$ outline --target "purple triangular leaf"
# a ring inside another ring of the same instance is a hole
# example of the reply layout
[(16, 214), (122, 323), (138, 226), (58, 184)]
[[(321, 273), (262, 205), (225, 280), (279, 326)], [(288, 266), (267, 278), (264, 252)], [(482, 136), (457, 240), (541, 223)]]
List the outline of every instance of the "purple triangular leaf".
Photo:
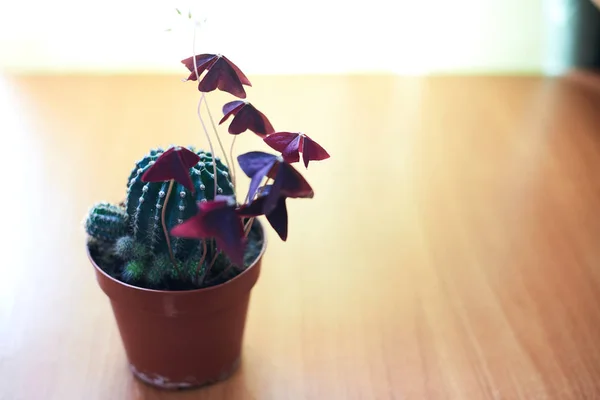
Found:
[(231, 115), (237, 113), (246, 103), (243, 101), (239, 100), (235, 100), (225, 104), (223, 107), (222, 111), (224, 115), (222, 119), (220, 120), (219, 125), (226, 121)]
[(189, 80), (196, 81), (199, 76), (201, 76), (205, 69), (209, 68), (216, 60), (217, 56), (213, 54), (203, 54), (195, 56), (196, 62), (196, 72), (194, 72), (194, 57), (190, 57), (186, 59), (181, 61), (191, 72), (190, 76), (186, 79)]
[[(191, 72), (187, 80), (196, 80), (205, 70), (209, 70), (204, 77), (198, 84), (198, 89), (202, 92), (209, 92), (218, 89), (229, 93), (240, 98), (245, 98), (246, 94), (243, 85), (251, 86), (250, 82), (237, 66), (224, 56), (211, 54), (201, 54), (181, 61)], [(196, 64), (194, 67), (194, 60), (196, 60)]]
[(268, 175), (269, 171), (271, 170), (273, 166), (272, 164), (268, 164), (261, 170), (257, 171), (257, 173), (252, 176), (247, 197), (249, 201), (252, 200), (256, 194), (261, 183), (264, 177)]
[(306, 180), (294, 167), (287, 163), (282, 163), (278, 165), (282, 172), (277, 174), (281, 176), (278, 178), (282, 180), (281, 194), (284, 196), (294, 198), (311, 198), (315, 195), (310, 185)]
[(273, 210), (266, 217), (270, 224), (280, 237), (282, 241), (286, 241), (288, 234), (288, 217), (285, 197), (280, 197), (277, 201), (277, 203)]
[[(286, 198), (282, 196), (277, 199), (276, 204), (272, 211), (266, 215), (267, 220), (283, 241), (286, 241), (288, 229), (288, 220), (286, 202), (285, 204)], [(261, 192), (259, 197), (247, 205), (242, 205), (237, 211), (239, 216), (248, 217), (256, 217), (264, 214), (265, 203), (270, 193), (271, 193), (272, 185), (268, 185), (261, 188)]]
[(227, 92), (237, 97), (242, 98), (246, 98), (246, 93), (238, 76), (235, 71), (226, 61), (223, 57), (220, 57), (210, 68), (205, 76), (199, 84), (198, 89), (202, 92), (210, 92), (216, 89)]
[(317, 161), (326, 159), (330, 157), (327, 151), (321, 146), (309, 137), (305, 135), (303, 140), (302, 149), (303, 161), (307, 169), (310, 160)]
[(277, 156), (268, 153), (257, 151), (252, 151), (238, 156), (238, 162), (241, 168), (244, 172), (251, 180), (247, 200), (252, 200), (264, 177), (269, 175), (277, 161)]
[(251, 177), (256, 174), (259, 170), (263, 169), (267, 165), (273, 165), (277, 158), (277, 156), (269, 153), (258, 151), (251, 151), (238, 156), (238, 162), (240, 167), (247, 176)]
[(278, 170), (274, 179), (274, 181), (267, 193), (265, 202), (263, 208), (263, 213), (266, 215), (270, 213), (276, 205), (279, 195), (284, 184), (285, 177), (281, 175), (285, 175), (285, 164), (281, 163), (278, 163)]
[(183, 147), (175, 146), (161, 154), (151, 166), (146, 171), (142, 176), (142, 182), (159, 182), (168, 181), (172, 179), (176, 181), (194, 193), (194, 189), (189, 170), (200, 161), (200, 157), (193, 152)]
[(226, 57), (222, 56), (235, 72), (239, 79), (241, 83), (248, 86), (252, 86), (251, 82), (249, 80), (243, 72), (232, 62)]
[(283, 157), (286, 162), (290, 163), (299, 162), (299, 149), (301, 142), (302, 137), (298, 135), (286, 146), (282, 152)]
[(286, 132), (275, 132), (263, 139), (265, 143), (275, 150), (281, 152), (283, 152), (290, 143), (300, 136), (298, 133)]
[(243, 107), (235, 111), (235, 116), (229, 127), (228, 132), (231, 134), (239, 134), (247, 130), (249, 130), (262, 137), (272, 132), (273, 128), (267, 117), (250, 103), (246, 103)]
[(243, 259), (245, 244), (243, 225), (240, 216), (236, 213), (235, 201), (232, 196), (217, 196), (214, 201), (204, 202), (198, 202), (198, 214), (171, 229), (172, 236), (191, 238), (215, 238), (217, 245), (231, 260), (235, 264), (239, 266), (243, 266)]

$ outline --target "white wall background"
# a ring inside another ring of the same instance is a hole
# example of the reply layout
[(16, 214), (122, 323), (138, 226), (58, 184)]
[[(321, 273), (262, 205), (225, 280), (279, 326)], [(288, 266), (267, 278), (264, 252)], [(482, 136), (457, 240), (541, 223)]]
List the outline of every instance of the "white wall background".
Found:
[(95, 72), (99, 73), (130, 72), (182, 72), (180, 60), (192, 54), (192, 30), (186, 20), (175, 13), (175, 6), (186, 12), (191, 4), (195, 19), (208, 19), (198, 32), (197, 52), (222, 52), (249, 73), (293, 73), (392, 72), (411, 74), (466, 72), (538, 72), (561, 67), (553, 58), (560, 56), (555, 35), (566, 22), (564, 6), (567, 0), (324, 0), (287, 1), (283, 0), (218, 0), (204, 1), (108, 0), (92, 2), (68, 0), (0, 0), (0, 68), (28, 72)]

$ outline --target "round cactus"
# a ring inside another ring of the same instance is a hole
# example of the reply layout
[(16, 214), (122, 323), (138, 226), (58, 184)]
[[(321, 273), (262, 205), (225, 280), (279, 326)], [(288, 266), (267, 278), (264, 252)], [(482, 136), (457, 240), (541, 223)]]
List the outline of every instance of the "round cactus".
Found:
[(145, 267), (143, 261), (137, 260), (132, 260), (126, 264), (121, 275), (121, 276), (125, 282), (133, 283), (137, 283), (141, 281), (145, 273)]
[[(164, 151), (159, 149), (152, 151), (137, 163), (130, 175), (127, 189), (126, 210), (129, 220), (130, 232), (137, 242), (143, 243), (150, 252), (159, 253), (167, 253), (167, 246), (162, 225), (162, 214), (168, 192), (169, 182), (143, 182), (142, 177), (145, 172)], [(215, 179), (213, 163), (216, 163), (217, 174), (216, 178), (217, 186), (217, 194), (229, 195), (233, 194), (233, 185), (230, 179), (228, 169), (218, 158), (214, 159), (210, 152), (196, 151), (201, 160), (189, 170), (195, 191), (194, 195), (183, 186), (175, 182), (170, 193), (165, 212), (165, 223), (169, 232), (172, 227), (197, 214), (197, 201), (213, 200)], [(198, 243), (196, 240), (171, 237), (171, 245), (175, 256), (179, 259), (184, 260)], [(188, 147), (190, 151), (195, 151), (193, 147)]]
[(141, 260), (149, 256), (147, 250), (144, 245), (138, 242), (131, 236), (123, 236), (117, 240), (114, 244), (114, 253), (123, 260), (126, 261), (135, 260), (133, 259)]
[(214, 243), (204, 247), (201, 240), (180, 238), (169, 235), (169, 241), (173, 254), (173, 259), (170, 254), (162, 223), (163, 215), (167, 231), (196, 214), (198, 209), (197, 202), (213, 200), (216, 182), (216, 194), (233, 195), (234, 191), (227, 167), (217, 158), (213, 159), (211, 153), (195, 150), (191, 147), (187, 148), (199, 155), (200, 161), (189, 170), (194, 189), (193, 193), (175, 181), (169, 191), (170, 182), (143, 182), (142, 177), (164, 151), (152, 150), (144, 158), (137, 162), (129, 177), (127, 187), (127, 196), (124, 202), (118, 206), (105, 203), (98, 204), (90, 211), (86, 223), (86, 229), (93, 242), (103, 243), (103, 247), (94, 244), (94, 252), (101, 268), (125, 282), (143, 287), (166, 290), (201, 287), (212, 280), (204, 276), (210, 265), (215, 264), (213, 270), (220, 275), (226, 269), (220, 257), (214, 258)]
[(128, 217), (124, 209), (106, 202), (96, 204), (92, 207), (87, 216), (85, 223), (85, 227), (86, 231), (90, 236), (100, 240), (114, 242), (120, 237), (126, 234), (128, 227)]

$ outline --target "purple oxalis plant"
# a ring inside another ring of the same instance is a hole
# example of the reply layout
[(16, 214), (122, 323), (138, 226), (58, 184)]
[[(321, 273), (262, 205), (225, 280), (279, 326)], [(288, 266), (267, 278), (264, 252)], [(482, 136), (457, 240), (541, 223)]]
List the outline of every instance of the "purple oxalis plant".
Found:
[(224, 56), (217, 54), (200, 54), (181, 61), (191, 72), (187, 80), (197, 81), (204, 71), (208, 71), (199, 83), (197, 88), (201, 92), (210, 92), (218, 89), (229, 93), (240, 98), (246, 98), (246, 93), (242, 85), (252, 86), (249, 79), (243, 74), (239, 68)]
[(274, 130), (270, 122), (264, 114), (258, 110), (250, 103), (243, 101), (236, 100), (223, 105), (223, 112), (224, 115), (219, 124), (224, 123), (230, 116), (234, 116), (227, 131), (231, 134), (237, 135), (247, 130), (250, 130), (259, 136), (265, 138), (270, 134), (274, 132)]
[[(252, 87), (250, 80), (232, 60), (222, 54), (196, 53), (196, 23), (191, 56), (180, 61), (189, 73), (184, 82), (193, 81), (200, 94), (197, 106), (197, 114), (210, 151), (175, 145), (165, 149), (153, 149), (135, 164), (127, 180), (126, 199), (117, 205), (106, 202), (97, 203), (88, 212), (85, 223), (90, 253), (107, 273), (130, 284), (159, 290), (184, 290), (206, 287), (225, 282), (256, 259), (265, 240), (254, 219), (263, 216), (282, 241), (287, 241), (289, 234), (288, 206), (290, 199), (314, 198), (314, 190), (300, 172), (302, 158), (305, 169), (312, 162), (328, 159), (330, 154), (311, 137), (301, 132), (276, 130), (267, 116), (269, 111), (247, 99), (247, 89)], [(248, 131), (248, 140), (255, 140), (268, 151), (258, 149), (233, 156), (236, 138)], [(208, 101), (215, 91), (225, 92), (234, 97), (221, 106), (222, 115), (214, 119)], [(249, 191), (241, 193), (236, 181), (236, 164), (249, 180)], [(231, 139), (228, 152), (223, 144), (225, 134)]]
[[(215, 134), (227, 163), (233, 173), (232, 180), (235, 186), (235, 167), (233, 157), (233, 149), (236, 137), (246, 131), (251, 131), (279, 154), (272, 154), (260, 151), (251, 151), (236, 157), (240, 167), (250, 181), (249, 191), (241, 202), (234, 196), (218, 196), (215, 179), (215, 199), (198, 203), (197, 214), (173, 227), (169, 232), (173, 237), (214, 239), (219, 250), (224, 252), (234, 264), (243, 267), (243, 257), (248, 232), (254, 218), (264, 216), (281, 239), (286, 242), (288, 235), (288, 218), (286, 200), (292, 198), (312, 198), (315, 194), (308, 182), (291, 164), (299, 161), (301, 152), (305, 167), (312, 161), (324, 160), (330, 157), (327, 151), (304, 133), (276, 132), (266, 115), (247, 100), (232, 100), (222, 107), (223, 116), (219, 122), (219, 126), (230, 120), (228, 133), (234, 135), (228, 158), (225, 152), (207, 103), (207, 93), (217, 90), (226, 92), (240, 99), (245, 99), (247, 95), (244, 86), (252, 87), (251, 82), (236, 64), (223, 55), (206, 53), (191, 56), (180, 62), (191, 72), (185, 81), (198, 81), (197, 90), (202, 93), (198, 108), (198, 114), (211, 150), (213, 145), (200, 111), (203, 101), (206, 105)], [(142, 178), (148, 181), (175, 181), (193, 190), (189, 175), (191, 167), (198, 161), (197, 155), (181, 147), (174, 147), (161, 155)]]

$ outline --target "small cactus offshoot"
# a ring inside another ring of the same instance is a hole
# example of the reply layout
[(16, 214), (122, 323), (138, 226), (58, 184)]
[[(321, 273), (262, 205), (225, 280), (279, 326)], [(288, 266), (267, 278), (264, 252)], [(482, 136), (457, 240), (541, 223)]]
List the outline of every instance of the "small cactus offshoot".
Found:
[(85, 222), (85, 227), (86, 231), (90, 236), (100, 240), (110, 241), (114, 241), (125, 234), (127, 230), (127, 221), (128, 217), (124, 209), (106, 202), (102, 202), (93, 206), (89, 213)]

